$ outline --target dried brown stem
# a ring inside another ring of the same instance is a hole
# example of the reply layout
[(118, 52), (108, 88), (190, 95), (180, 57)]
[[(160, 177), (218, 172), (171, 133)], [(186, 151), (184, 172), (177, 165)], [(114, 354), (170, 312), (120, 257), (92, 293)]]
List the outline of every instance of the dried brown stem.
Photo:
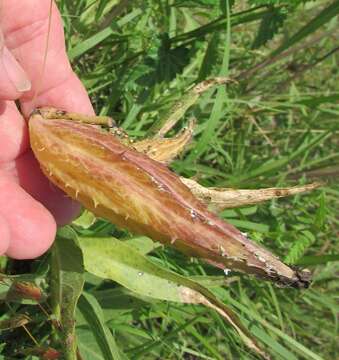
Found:
[(305, 185), (283, 188), (271, 188), (251, 190), (247, 189), (243, 189), (213, 188), (206, 188), (191, 179), (181, 178), (181, 180), (185, 185), (189, 187), (193, 194), (200, 200), (209, 206), (210, 210), (217, 212), (227, 208), (234, 208), (242, 206), (255, 204), (276, 198), (279, 198), (294, 195), (318, 188), (322, 184), (317, 182)]

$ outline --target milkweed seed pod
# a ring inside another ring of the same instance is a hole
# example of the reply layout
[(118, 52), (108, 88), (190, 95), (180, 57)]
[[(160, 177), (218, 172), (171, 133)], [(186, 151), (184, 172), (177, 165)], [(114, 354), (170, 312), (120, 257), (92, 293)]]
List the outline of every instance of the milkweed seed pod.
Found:
[(39, 110), (32, 114), (29, 123), (31, 146), (44, 174), (55, 184), (71, 197), (76, 199), (95, 214), (135, 233), (143, 234), (163, 243), (174, 247), (188, 255), (200, 258), (224, 270), (231, 269), (271, 280), (281, 285), (297, 287), (307, 287), (309, 280), (309, 272), (292, 269), (283, 263), (269, 252), (251, 241), (242, 233), (233, 226), (223, 221), (207, 210), (206, 206), (197, 199), (175, 173), (171, 172), (166, 166), (133, 149), (108, 132), (86, 124), (62, 119), (45, 119)]

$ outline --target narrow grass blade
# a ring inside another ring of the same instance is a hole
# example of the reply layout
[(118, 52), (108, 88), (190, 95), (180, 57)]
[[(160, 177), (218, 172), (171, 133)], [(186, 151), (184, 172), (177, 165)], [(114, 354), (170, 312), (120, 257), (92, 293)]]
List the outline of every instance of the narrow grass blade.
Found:
[(321, 360), (325, 360), (319, 356), (296, 340), (276, 327), (268, 323), (268, 322), (252, 311), (246, 306), (231, 298), (229, 298), (230, 303), (237, 307), (241, 311), (257, 321), (276, 335), (282, 340), (289, 346), (291, 350), (299, 354), (304, 359)]
[(78, 303), (78, 307), (88, 324), (95, 337), (98, 344), (104, 356), (105, 360), (121, 360), (126, 358), (120, 354), (121, 352), (118, 347), (112, 334), (109, 329), (106, 325), (104, 320), (104, 316), (101, 308), (98, 302), (94, 296), (86, 292), (83, 292), (80, 298)]
[(263, 164), (263, 165), (256, 168), (250, 171), (246, 174), (238, 177), (238, 179), (242, 181), (257, 177), (264, 174), (276, 171), (281, 168), (285, 166), (293, 160), (307, 151), (318, 145), (331, 135), (328, 131), (317, 136), (316, 136), (311, 140), (303, 144), (292, 153), (277, 159), (270, 160)]
[[(68, 56), (71, 61), (87, 52), (92, 49), (108, 37), (114, 34), (114, 31), (111, 26), (109, 26), (98, 33), (95, 34), (89, 38), (81, 42), (76, 46), (68, 52)], [(117, 21), (117, 26), (124, 26), (127, 22), (131, 21), (136, 17), (143, 13), (140, 7), (139, 9), (135, 9), (124, 17)], [(118, 38), (122, 36), (117, 34)]]
[(332, 254), (328, 255), (313, 255), (315, 256), (310, 255), (308, 256), (304, 256), (298, 260), (297, 261), (296, 263), (299, 265), (303, 265), (307, 266), (314, 265), (325, 264), (329, 262), (332, 262), (339, 261), (339, 254)]
[[(227, 22), (231, 22), (227, 14), (226, 16), (223, 15), (217, 19), (210, 22), (209, 23), (191, 31), (179, 35), (175, 37), (170, 39), (172, 43), (194, 40), (216, 32), (222, 30), (227, 26)], [(270, 11), (264, 10), (259, 9), (263, 7), (261, 6), (256, 7), (258, 8), (254, 8), (237, 13), (232, 14), (231, 21), (232, 19), (232, 26), (235, 26), (260, 20)], [(259, 10), (261, 11), (255, 11)]]
[(324, 9), (318, 14), (309, 22), (304, 26), (296, 33), (291, 37), (284, 42), (283, 44), (270, 54), (270, 58), (276, 56), (295, 44), (299, 42), (304, 38), (309, 35), (313, 33), (320, 27), (327, 23), (334, 17), (338, 15), (339, 11), (339, 1), (335, 1)]
[(103, 355), (101, 350), (93, 333), (90, 329), (80, 326), (76, 328), (76, 332), (78, 340), (79, 349), (81, 356), (82, 360), (106, 360)]
[[(221, 118), (223, 113), (222, 110), (225, 104), (226, 98), (227, 100), (227, 95), (225, 87), (221, 86), (217, 88), (217, 94), (215, 99), (210, 117), (207, 123), (203, 133), (201, 137), (195, 147), (194, 152), (193, 150), (187, 160), (188, 162), (192, 162), (200, 156), (207, 148), (210, 144), (215, 132), (217, 125)], [(227, 11), (226, 34), (226, 42), (223, 55), (223, 59), (219, 74), (222, 77), (228, 77), (229, 67), (230, 50), (231, 42), (231, 32), (230, 11), (229, 4), (227, 0), (226, 5)]]

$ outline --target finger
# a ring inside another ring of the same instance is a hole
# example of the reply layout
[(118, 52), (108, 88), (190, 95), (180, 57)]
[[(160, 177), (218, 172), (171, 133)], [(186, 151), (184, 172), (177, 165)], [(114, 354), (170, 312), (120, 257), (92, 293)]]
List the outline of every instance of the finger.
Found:
[[(27, 74), (29, 74), (32, 84), (32, 89), (26, 96), (26, 98), (32, 98), (41, 80), (46, 49), (46, 44), (47, 38), (50, 34), (49, 44), (50, 46), (48, 52), (51, 58), (55, 56), (54, 69), (47, 64), (46, 72), (53, 83), (64, 80), (59, 78), (60, 73), (68, 75), (71, 70), (69, 64), (62, 60), (65, 55), (65, 48), (60, 17), (54, 4), (51, 16), (51, 27), (49, 33), (50, 0), (21, 0), (20, 2), (9, 0), (3, 0), (2, 5), (0, 23), (5, 40), (5, 44), (18, 61)], [(39, 90), (44, 91), (50, 86), (45, 82)]]
[(19, 112), (14, 102), (10, 101), (0, 101), (0, 162), (8, 162), (13, 160), (29, 148), (29, 143), (27, 127), (25, 121)]
[(17, 99), (25, 92), (30, 90), (31, 84), (27, 74), (25, 72), (14, 56), (5, 45), (4, 37), (0, 28), (0, 99), (9, 100), (13, 100)]
[(45, 207), (50, 210), (59, 225), (64, 225), (79, 214), (80, 210), (80, 206), (51, 185), (42, 173), (37, 162), (34, 158), (31, 152), (27, 153), (29, 143), (26, 123), (13, 102), (0, 102), (0, 170), (15, 177), (18, 183), (36, 199), (42, 202)]
[(2, 200), (0, 203), (0, 215), (5, 221), (10, 233), (10, 243), (5, 255), (18, 259), (28, 259), (37, 257), (44, 253), (50, 246), (54, 239), (56, 231), (56, 225), (54, 219), (50, 214), (40, 203), (36, 201), (30, 196), (18, 185), (11, 178), (0, 174), (0, 197)]
[[(27, 116), (34, 107), (46, 105), (60, 107), (69, 111), (75, 111), (92, 114), (93, 110), (86, 92), (80, 81), (75, 76), (70, 66), (65, 49), (62, 24), (60, 15), (54, 3), (50, 15), (50, 0), (23, 0), (16, 2), (9, 0), (3, 0), (3, 13), (1, 22), (5, 36), (6, 44), (13, 53), (27, 73), (32, 83), (32, 90), (22, 97), (24, 111)], [(14, 20), (8, 15), (20, 13), (18, 18)], [(51, 16), (50, 30), (48, 34), (49, 16)], [(46, 41), (48, 35), (48, 50), (46, 54)], [(36, 92), (38, 93), (34, 103), (32, 101)], [(46, 55), (46, 62), (44, 67), (44, 61)]]
[(0, 215), (0, 256), (4, 254), (8, 248), (9, 246), (10, 236), (10, 232), (9, 227), (6, 220)]
[[(55, 5), (53, 4), (50, 33), (48, 41), (48, 51), (45, 69), (43, 68), (46, 46), (46, 39), (48, 31), (48, 22), (50, 14), (50, 0), (23, 0), (16, 2), (9, 0), (3, 0), (2, 16), (0, 20), (5, 36), (6, 45), (12, 52), (25, 70), (32, 82), (32, 90), (21, 97), (21, 106), (26, 118), (36, 106), (52, 106), (71, 111), (93, 114), (93, 110), (86, 92), (81, 83), (72, 71), (65, 50), (62, 25), (60, 16)], [(34, 197), (42, 201), (47, 208), (51, 210), (59, 224), (69, 222), (74, 214), (78, 214), (79, 208), (70, 200), (65, 198), (63, 194), (56, 194), (49, 185), (36, 190)], [(35, 184), (42, 184), (44, 179), (35, 162), (34, 170), (27, 169), (25, 177), (20, 176), (20, 182), (25, 189), (32, 192)], [(24, 157), (16, 163), (18, 173), (23, 174)], [(12, 14), (19, 14), (14, 18)]]
[(21, 105), (23, 112), (27, 117), (36, 107), (51, 106), (60, 109), (72, 112), (77, 112), (90, 115), (94, 114), (94, 111), (88, 97), (87, 93), (82, 84), (75, 74), (71, 73), (61, 84), (58, 84), (42, 93), (34, 101), (28, 100), (30, 101), (22, 100)]

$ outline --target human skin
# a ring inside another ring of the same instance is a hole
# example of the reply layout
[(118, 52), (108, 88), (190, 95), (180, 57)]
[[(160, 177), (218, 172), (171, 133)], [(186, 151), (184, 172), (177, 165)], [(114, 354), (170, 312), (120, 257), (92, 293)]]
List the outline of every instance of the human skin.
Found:
[[(28, 132), (26, 120), (34, 108), (42, 106), (51, 106), (69, 111), (93, 114), (93, 109), (85, 89), (71, 68), (66, 53), (61, 17), (54, 3), (50, 14), (50, 0), (2, 0), (0, 4), (0, 161), (0, 253), (16, 259), (30, 259), (40, 256), (50, 247), (54, 239), (57, 224), (66, 224), (79, 213), (79, 205), (68, 198), (58, 189), (51, 185), (41, 172), (39, 166), (30, 149)], [(47, 61), (43, 72), (43, 67), (50, 15), (51, 17), (51, 28), (48, 41)], [(21, 112), (16, 108), (15, 99), (20, 103)]]

